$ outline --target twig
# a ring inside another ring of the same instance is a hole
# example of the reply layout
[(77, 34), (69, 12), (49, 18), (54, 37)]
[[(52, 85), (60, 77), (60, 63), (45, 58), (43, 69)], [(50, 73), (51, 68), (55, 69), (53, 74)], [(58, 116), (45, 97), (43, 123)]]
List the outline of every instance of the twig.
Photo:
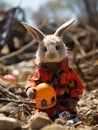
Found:
[(97, 79), (92, 79), (92, 82), (90, 79), (90, 81), (85, 83), (84, 85), (86, 86), (86, 89), (91, 91), (92, 90), (97, 89), (98, 83), (98, 79), (96, 78)]
[[(87, 55), (86, 54), (84, 50), (80, 44), (77, 38), (76, 37), (71, 35), (72, 34), (67, 34), (74, 42), (76, 45), (77, 46), (79, 47), (80, 51), (80, 52), (82, 55), (83, 56)], [(75, 47), (75, 49), (76, 49), (76, 48)]]
[(5, 56), (3, 56), (0, 58), (0, 62), (7, 59), (15, 56), (21, 53), (32, 46), (35, 42), (35, 40), (32, 41), (20, 49)]
[(5, 103), (6, 104), (12, 102), (14, 102), (20, 104), (25, 104), (33, 106), (35, 106), (35, 103), (28, 100), (16, 100), (10, 99), (0, 98), (0, 103)]
[(7, 95), (12, 98), (17, 99), (18, 99), (17, 96), (16, 96), (5, 88), (4, 87), (3, 88), (1, 84), (0, 87), (0, 92), (1, 92)]
[(76, 57), (79, 59), (83, 59), (88, 58), (92, 56), (93, 56), (98, 53), (98, 49), (91, 51), (86, 54), (86, 55), (81, 57), (81, 56)]

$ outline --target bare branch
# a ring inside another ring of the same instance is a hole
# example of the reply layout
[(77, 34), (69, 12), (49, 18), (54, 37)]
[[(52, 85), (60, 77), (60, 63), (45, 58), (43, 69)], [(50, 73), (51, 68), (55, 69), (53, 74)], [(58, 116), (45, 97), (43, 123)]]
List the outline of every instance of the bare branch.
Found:
[(20, 104), (25, 104), (30, 105), (34, 107), (35, 105), (35, 103), (28, 100), (18, 100), (10, 99), (0, 98), (0, 103), (2, 103), (6, 104), (12, 102), (14, 102)]
[(20, 49), (5, 56), (3, 56), (0, 58), (0, 62), (7, 59), (15, 56), (21, 53), (31, 47), (35, 42), (35, 40), (32, 41), (26, 45), (24, 46)]

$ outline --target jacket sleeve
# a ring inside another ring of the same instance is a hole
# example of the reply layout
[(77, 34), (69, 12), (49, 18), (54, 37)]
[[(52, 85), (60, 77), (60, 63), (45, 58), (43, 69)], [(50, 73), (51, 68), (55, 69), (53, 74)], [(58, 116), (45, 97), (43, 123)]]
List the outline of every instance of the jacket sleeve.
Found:
[(32, 78), (28, 78), (26, 82), (26, 87), (25, 85), (26, 92), (28, 89), (28, 88), (32, 87), (36, 87), (40, 82), (41, 84), (41, 78), (39, 72), (40, 71), (36, 71), (33, 76)]
[(77, 73), (73, 70), (69, 73), (71, 73), (70, 78), (71, 76), (71, 81), (72, 83), (70, 84), (74, 84), (71, 88), (70, 94), (70, 98), (74, 98), (78, 100), (81, 98), (84, 88), (84, 87), (80, 78)]

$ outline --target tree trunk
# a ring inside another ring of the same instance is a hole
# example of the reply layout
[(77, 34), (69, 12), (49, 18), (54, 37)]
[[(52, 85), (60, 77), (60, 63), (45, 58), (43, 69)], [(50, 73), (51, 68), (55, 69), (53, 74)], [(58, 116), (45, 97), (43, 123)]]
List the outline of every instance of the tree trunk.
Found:
[(97, 27), (98, 20), (98, 16), (97, 5), (97, 0), (83, 0), (85, 7), (88, 17), (88, 21), (92, 26)]

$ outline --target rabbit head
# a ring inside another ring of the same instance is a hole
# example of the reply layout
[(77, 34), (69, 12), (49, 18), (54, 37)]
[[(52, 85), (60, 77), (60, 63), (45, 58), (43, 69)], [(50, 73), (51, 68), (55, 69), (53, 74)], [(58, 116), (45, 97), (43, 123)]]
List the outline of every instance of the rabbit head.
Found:
[(36, 57), (40, 64), (41, 63), (45, 63), (60, 62), (65, 58), (68, 57), (68, 52), (67, 48), (62, 39), (63, 32), (67, 29), (66, 28), (70, 26), (75, 20), (73, 19), (71, 20), (70, 20), (62, 25), (56, 30), (54, 34), (48, 35), (43, 34), (43, 32), (42, 32), (38, 29), (34, 27), (33, 27), (28, 24), (24, 22), (23, 23), (23, 24), (27, 29), (36, 39), (39, 43), (39, 45), (36, 55)]

